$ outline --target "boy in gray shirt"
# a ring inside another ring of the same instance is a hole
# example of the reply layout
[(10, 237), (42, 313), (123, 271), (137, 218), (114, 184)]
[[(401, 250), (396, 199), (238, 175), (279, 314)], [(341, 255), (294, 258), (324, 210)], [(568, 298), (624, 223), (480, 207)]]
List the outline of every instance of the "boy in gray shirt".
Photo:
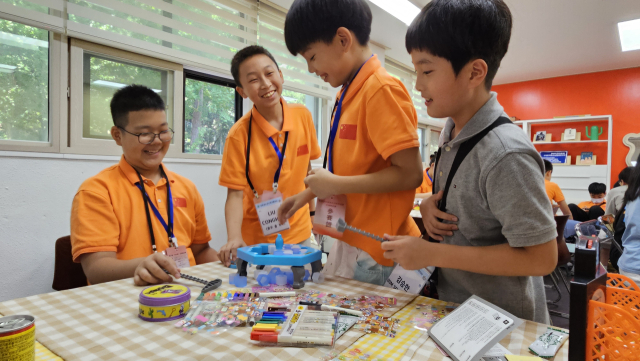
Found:
[(557, 263), (556, 226), (545, 190), (543, 161), (523, 131), (508, 121), (495, 93), (490, 92), (492, 81), (508, 48), (512, 24), (510, 11), (503, 0), (432, 0), (418, 15), (409, 28), (406, 37), (406, 46), (417, 72), (416, 88), (425, 100), (429, 115), (438, 118), (448, 118), (440, 140), (439, 157), (436, 162), (433, 196), (422, 202), (421, 211), (425, 227), (430, 237), (440, 243), (427, 242), (419, 238), (404, 236), (386, 236), (390, 241), (382, 244), (386, 256), (407, 269), (417, 269), (429, 266), (439, 266), (438, 292), (442, 300), (461, 303), (474, 294), (519, 317), (548, 324), (548, 315), (542, 276), (552, 273)]

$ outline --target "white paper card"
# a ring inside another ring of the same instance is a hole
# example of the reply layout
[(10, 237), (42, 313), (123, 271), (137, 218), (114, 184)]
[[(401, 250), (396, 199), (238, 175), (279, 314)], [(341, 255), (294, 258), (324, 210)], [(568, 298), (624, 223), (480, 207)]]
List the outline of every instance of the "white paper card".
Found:
[(184, 245), (176, 248), (171, 246), (165, 249), (164, 253), (169, 257), (174, 260), (177, 268), (181, 269), (190, 267), (190, 264), (186, 247)]
[(286, 230), (290, 228), (288, 219), (282, 226), (279, 222), (277, 212), (283, 201), (282, 197), (278, 197), (255, 204), (256, 208), (263, 233), (266, 236)]
[(420, 291), (429, 279), (434, 271), (436, 267), (429, 267), (417, 270), (407, 270), (398, 265), (396, 266), (387, 280), (384, 285), (386, 287), (395, 289), (399, 289), (411, 294), (419, 294)]
[(506, 357), (504, 356), (507, 354), (512, 354), (507, 349), (500, 344), (499, 343), (495, 345), (490, 349), (490, 350), (485, 353), (482, 359), (484, 361), (507, 361)]
[(519, 325), (523, 322), (509, 313), (487, 302), (476, 296), (472, 296), (450, 314), (434, 325), (428, 332), (431, 338), (447, 352), (451, 358), (457, 361), (478, 361), (493, 346)]

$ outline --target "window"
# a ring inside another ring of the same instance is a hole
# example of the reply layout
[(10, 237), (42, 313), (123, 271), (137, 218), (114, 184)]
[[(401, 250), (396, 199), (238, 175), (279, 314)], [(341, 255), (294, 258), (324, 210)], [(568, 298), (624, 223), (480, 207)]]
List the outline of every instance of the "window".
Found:
[(430, 138), (428, 146), (428, 150), (429, 154), (433, 154), (437, 152), (438, 148), (439, 140), (441, 132), (441, 129), (437, 130), (431, 129), (430, 132)]
[(185, 76), (184, 93), (184, 128), (183, 149), (184, 153), (193, 154), (199, 154), (222, 155), (226, 138), (231, 127), (242, 115), (242, 99), (235, 90), (235, 86), (233, 82), (194, 72), (187, 72)]
[(172, 84), (173, 78), (173, 72), (154, 68), (108, 57), (103, 55), (85, 52), (83, 64), (83, 138), (111, 139), (110, 130), (113, 125), (110, 109), (110, 102), (115, 92), (128, 85), (135, 84), (147, 86), (160, 95), (165, 103), (169, 127), (173, 128), (173, 88)]
[(49, 32), (41, 29), (6, 20), (0, 20), (0, 140), (42, 142), (49, 142), (49, 106), (48, 102), (49, 86)]
[(324, 99), (289, 90), (283, 90), (282, 97), (289, 103), (294, 103), (303, 105), (311, 112), (318, 142), (318, 143), (322, 150), (322, 118), (323, 114), (322, 110), (323, 100)]
[(425, 160), (425, 152), (427, 144), (426, 141), (427, 141), (425, 135), (426, 129), (422, 128), (418, 128), (417, 130), (419, 145), (420, 143), (420, 154), (423, 162), (428, 162), (428, 155), (430, 154), (426, 154), (427, 158)]

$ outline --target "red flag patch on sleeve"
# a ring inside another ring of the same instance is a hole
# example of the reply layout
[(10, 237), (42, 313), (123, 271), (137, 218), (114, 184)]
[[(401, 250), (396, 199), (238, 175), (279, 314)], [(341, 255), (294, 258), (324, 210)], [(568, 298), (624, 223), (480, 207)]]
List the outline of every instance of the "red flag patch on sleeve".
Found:
[(341, 139), (352, 140), (356, 140), (357, 129), (357, 125), (355, 124), (341, 124), (340, 127), (339, 138)]
[(297, 156), (305, 155), (309, 154), (309, 149), (307, 144), (306, 144), (299, 147), (298, 148), (297, 152)]

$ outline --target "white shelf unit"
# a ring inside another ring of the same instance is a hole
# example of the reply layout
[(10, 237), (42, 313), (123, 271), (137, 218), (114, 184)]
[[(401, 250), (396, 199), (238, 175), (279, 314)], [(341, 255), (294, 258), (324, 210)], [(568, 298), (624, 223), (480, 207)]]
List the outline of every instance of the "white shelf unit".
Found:
[[(556, 182), (563, 191), (568, 203), (574, 203), (586, 200), (588, 198), (587, 189), (588, 185), (593, 182), (598, 182), (605, 183), (610, 190), (611, 185), (611, 166), (612, 144), (612, 119), (611, 115), (603, 115), (599, 116), (583, 116), (559, 118), (532, 120), (526, 120), (516, 121), (515, 124), (522, 125), (522, 128), (531, 141), (532, 137), (531, 125), (547, 125), (563, 123), (567, 123), (567, 128), (571, 127), (571, 123), (598, 122), (607, 121), (607, 140), (595, 140), (567, 141), (533, 142), (534, 146), (537, 144), (556, 144), (560, 146), (557, 150), (561, 150), (561, 144), (575, 144), (598, 143), (607, 142), (607, 158), (606, 165), (602, 164), (589, 166), (577, 165), (558, 166), (554, 168), (552, 181)], [(575, 158), (573, 158), (571, 163), (575, 163)], [(583, 132), (583, 138), (587, 136)]]

